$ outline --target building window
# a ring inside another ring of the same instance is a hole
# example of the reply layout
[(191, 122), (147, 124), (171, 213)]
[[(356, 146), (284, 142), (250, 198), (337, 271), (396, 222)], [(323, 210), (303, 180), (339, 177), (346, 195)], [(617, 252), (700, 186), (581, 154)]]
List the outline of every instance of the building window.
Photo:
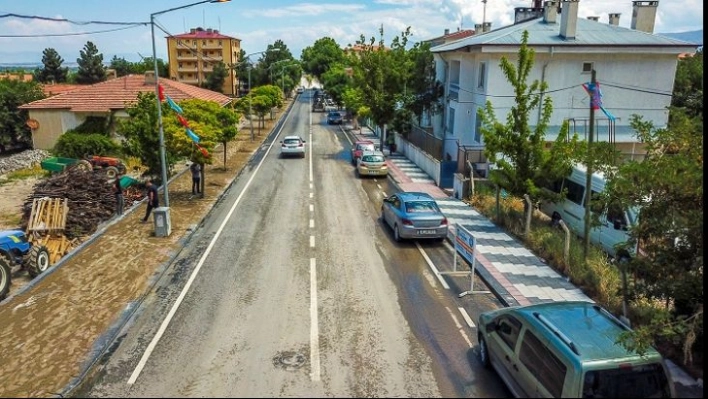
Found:
[(179, 40), (178, 39), (177, 44), (181, 46), (182, 44), (181, 40)]
[(178, 67), (181, 68), (183, 67), (183, 64), (182, 63), (178, 63)]
[(447, 132), (451, 135), (454, 135), (455, 127), (455, 109), (450, 107), (449, 109), (448, 116)]
[(459, 85), (460, 75), (460, 61), (451, 61), (450, 64), (450, 81), (452, 84)]
[(220, 39), (218, 42), (219, 47), (220, 46), (222, 45), (222, 41)]
[(482, 121), (479, 115), (475, 114), (475, 122), (474, 141), (477, 143), (481, 144), (481, 137), (482, 133), (481, 131)]
[(591, 62), (584, 62), (582, 68), (582, 73), (591, 73), (594, 68), (593, 63)]
[(485, 86), (486, 78), (486, 63), (484, 62), (480, 62), (479, 69), (478, 84), (478, 88), (482, 88), (482, 90)]

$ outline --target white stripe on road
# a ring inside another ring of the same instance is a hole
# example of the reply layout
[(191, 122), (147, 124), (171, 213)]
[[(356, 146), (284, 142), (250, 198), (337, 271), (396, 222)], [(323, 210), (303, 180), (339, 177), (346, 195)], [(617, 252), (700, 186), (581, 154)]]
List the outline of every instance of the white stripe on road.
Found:
[(314, 219), (310, 219), (309, 223), (309, 227), (312, 228), (314, 228)]
[(145, 366), (151, 354), (164, 334), (168, 326), (185, 297), (200, 270), (226, 225), (229, 221), (235, 210), (253, 181), (261, 167), (267, 158), (268, 154), (272, 149), (282, 131), (285, 122), (289, 119), (290, 113), (288, 113), (275, 138), (271, 143), (263, 157), (232, 206), (216, 232), (192, 273), (166, 317), (161, 324), (158, 330), (146, 349), (138, 364), (129, 378), (127, 383), (130, 385), (134, 384)]
[(450, 308), (446, 307), (445, 307), (448, 312), (453, 320), (463, 338), (471, 349), (473, 347), (473, 345), (467, 334), (464, 330), (462, 325), (461, 325), (457, 319), (457, 318)]
[(313, 212), (314, 210), (314, 205), (312, 204), (309, 205), (310, 212)]
[(315, 236), (310, 236), (310, 247), (315, 247)]
[(449, 289), (449, 286), (444, 279), (427, 254), (418, 242), (416, 241), (415, 243), (417, 248), (423, 256), (429, 266), (442, 285), (445, 289)]
[(473, 322), (471, 318), (463, 307), (458, 307), (458, 309), (462, 315), (469, 327), (474, 328), (476, 327), (475, 323)]
[(311, 258), (310, 261), (311, 283), (311, 298), (310, 309), (311, 323), (310, 338), (311, 360), (311, 381), (320, 381), (320, 358), (319, 343), (318, 320), (317, 288), (316, 263), (315, 258)]
[(314, 193), (311, 192), (310, 194), (310, 198), (313, 198), (314, 194)]

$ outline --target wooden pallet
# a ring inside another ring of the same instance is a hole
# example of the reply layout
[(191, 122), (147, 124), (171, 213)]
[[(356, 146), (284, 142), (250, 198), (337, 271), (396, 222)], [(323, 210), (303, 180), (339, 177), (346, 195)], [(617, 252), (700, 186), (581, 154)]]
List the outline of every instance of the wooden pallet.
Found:
[(67, 198), (54, 198), (44, 197), (42, 198), (35, 198), (33, 201), (27, 229), (28, 232), (43, 232), (50, 233), (64, 231), (69, 208)]
[(77, 239), (70, 240), (62, 234), (58, 235), (49, 235), (33, 234), (28, 237), (33, 246), (42, 245), (46, 247), (50, 255), (50, 264), (53, 265), (57, 263), (63, 257), (71, 251), (77, 243)]

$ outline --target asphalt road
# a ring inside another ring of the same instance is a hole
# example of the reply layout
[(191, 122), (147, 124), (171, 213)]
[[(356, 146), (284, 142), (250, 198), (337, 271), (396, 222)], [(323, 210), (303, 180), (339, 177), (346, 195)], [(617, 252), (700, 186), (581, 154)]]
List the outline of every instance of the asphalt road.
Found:
[[(490, 293), (457, 298), (457, 294), (469, 288), (469, 277), (439, 277), (434, 270), (450, 266), (453, 252), (447, 243), (395, 243), (390, 230), (378, 220), (381, 198), (396, 191), (386, 179), (357, 179), (349, 160), (350, 140), (340, 126), (326, 126), (323, 113), (310, 113), (307, 91), (293, 108), (281, 131), (274, 133), (189, 242), (184, 250), (113, 344), (110, 351), (74, 396), (90, 397), (500, 397), (509, 395), (496, 374), (482, 368), (476, 356), (476, 330), (471, 324), (481, 311), (501, 306)], [(295, 133), (307, 140), (307, 158), (280, 158), (279, 139)], [(483, 283), (477, 280), (474, 286), (483, 289)]]

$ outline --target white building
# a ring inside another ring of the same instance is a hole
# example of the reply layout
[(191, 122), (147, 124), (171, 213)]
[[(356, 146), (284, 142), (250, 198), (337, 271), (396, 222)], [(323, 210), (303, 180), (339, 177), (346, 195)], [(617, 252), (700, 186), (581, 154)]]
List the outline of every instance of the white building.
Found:
[[(564, 0), (560, 2), (547, 0), (542, 8), (517, 8), (515, 24), (433, 47), (438, 78), (445, 85), (444, 112), (432, 118), (433, 135), (443, 139), (443, 160), (457, 161), (459, 148), (480, 152), (484, 144), (476, 111), (490, 101), (499, 120), (503, 122), (515, 102), (513, 89), (499, 67), (502, 56), (516, 64), (523, 32), (529, 32), (528, 46), (535, 51), (534, 65), (527, 83), (536, 79), (547, 82), (548, 88), (544, 95), (552, 97), (553, 111), (546, 138), (549, 142), (556, 138), (563, 121), (571, 120), (571, 131), (586, 139), (589, 116), (589, 97), (582, 84), (589, 82), (594, 68), (603, 96), (603, 105), (615, 118), (614, 123), (600, 110), (596, 111), (595, 141), (612, 141), (625, 154), (638, 152), (637, 139), (629, 124), (631, 114), (639, 114), (658, 127), (666, 127), (678, 58), (681, 53), (695, 52), (698, 45), (652, 34), (659, 1), (635, 1), (630, 29), (619, 27), (619, 14), (609, 14), (609, 23), (600, 22), (598, 17), (578, 18), (579, 0)], [(536, 125), (541, 110), (535, 109), (530, 120), (530, 125)]]

